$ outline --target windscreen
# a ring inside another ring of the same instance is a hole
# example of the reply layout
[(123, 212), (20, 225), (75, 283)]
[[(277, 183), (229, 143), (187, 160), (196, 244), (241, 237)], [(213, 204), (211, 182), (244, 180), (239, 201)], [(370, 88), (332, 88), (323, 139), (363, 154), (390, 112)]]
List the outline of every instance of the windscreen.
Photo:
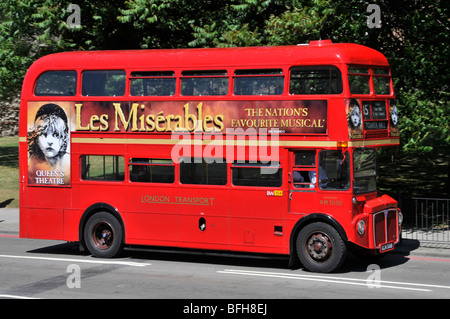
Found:
[(354, 167), (354, 193), (358, 194), (372, 192), (376, 191), (376, 153), (375, 149), (367, 148), (359, 148), (354, 151), (353, 165)]

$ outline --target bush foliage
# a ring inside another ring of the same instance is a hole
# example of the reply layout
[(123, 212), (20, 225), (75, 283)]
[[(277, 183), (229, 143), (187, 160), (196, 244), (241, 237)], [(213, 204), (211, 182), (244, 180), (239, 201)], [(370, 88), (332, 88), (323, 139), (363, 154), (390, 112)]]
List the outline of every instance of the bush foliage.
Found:
[(27, 68), (38, 58), (49, 53), (72, 50), (87, 50), (242, 46), (298, 44), (321, 38), (329, 38), (336, 42), (351, 42), (366, 45), (380, 51), (386, 55), (391, 64), (401, 121), (402, 151), (406, 154), (419, 154), (429, 156), (439, 152), (448, 157), (450, 144), (449, 137), (449, 44), (450, 25), (448, 0), (395, 1), (381, 0), (374, 2), (380, 7), (381, 23), (380, 28), (369, 28), (367, 21), (371, 12), (367, 10), (369, 2), (361, 0), (220, 0), (121, 0), (99, 1), (77, 0), (81, 13), (81, 26), (70, 28), (67, 22), (72, 12), (66, 11), (71, 1), (35, 0), (3, 0), (0, 4), (0, 99), (4, 101), (17, 98)]

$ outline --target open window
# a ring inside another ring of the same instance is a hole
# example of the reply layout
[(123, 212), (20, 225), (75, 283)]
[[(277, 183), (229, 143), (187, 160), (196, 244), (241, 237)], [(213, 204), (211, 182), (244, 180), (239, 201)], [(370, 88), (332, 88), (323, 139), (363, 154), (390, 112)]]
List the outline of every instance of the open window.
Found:
[(294, 158), (294, 164), (292, 172), (292, 183), (295, 188), (315, 188), (317, 179), (316, 176), (316, 151), (312, 150), (305, 150), (303, 151), (297, 151), (293, 154)]

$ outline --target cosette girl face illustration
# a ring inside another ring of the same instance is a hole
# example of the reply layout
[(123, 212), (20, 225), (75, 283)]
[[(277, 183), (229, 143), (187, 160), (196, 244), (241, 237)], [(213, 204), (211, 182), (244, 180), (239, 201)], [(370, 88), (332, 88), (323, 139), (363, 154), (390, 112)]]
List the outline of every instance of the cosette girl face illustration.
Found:
[(40, 107), (36, 114), (33, 130), (29, 132), (29, 149), (30, 157), (33, 156), (38, 160), (45, 161), (52, 166), (56, 166), (66, 153), (68, 142), (68, 133), (67, 116), (62, 108), (55, 104), (49, 103)]
[(352, 111), (351, 119), (354, 127), (359, 127), (361, 124), (361, 116), (359, 108), (355, 107)]
[(398, 125), (398, 113), (396, 105), (394, 104), (391, 109), (391, 115), (390, 113), (391, 118), (391, 122), (394, 127), (397, 127)]
[[(63, 121), (59, 118), (52, 119), (51, 118), (47, 119), (49, 123), (47, 131), (43, 132), (38, 138), (38, 144), (44, 155), (47, 159), (51, 159), (56, 157), (59, 153), (63, 145), (63, 141), (61, 141), (61, 137), (60, 135), (59, 128), (63, 127), (64, 125)], [(39, 120), (42, 122), (44, 120)]]
[(354, 129), (358, 129), (360, 128), (362, 123), (361, 114), (360, 108), (358, 103), (355, 99), (351, 99), (350, 104), (348, 115), (347, 113), (349, 127), (353, 128)]

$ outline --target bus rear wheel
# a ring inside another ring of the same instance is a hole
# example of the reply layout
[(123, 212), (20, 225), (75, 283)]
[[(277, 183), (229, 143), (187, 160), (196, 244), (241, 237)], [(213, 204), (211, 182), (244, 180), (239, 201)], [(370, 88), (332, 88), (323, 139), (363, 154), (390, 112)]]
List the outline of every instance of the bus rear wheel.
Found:
[(305, 226), (299, 233), (297, 239), (297, 254), (300, 261), (305, 268), (310, 271), (327, 273), (335, 270), (341, 266), (345, 259), (347, 252), (346, 244), (345, 243), (335, 228), (328, 224), (320, 222), (316, 222)]
[(89, 218), (86, 224), (84, 235), (84, 239), (86, 247), (93, 256), (103, 258), (110, 258), (118, 255), (122, 248), (122, 244), (123, 234), (120, 222), (112, 215), (106, 212), (98, 212)]

